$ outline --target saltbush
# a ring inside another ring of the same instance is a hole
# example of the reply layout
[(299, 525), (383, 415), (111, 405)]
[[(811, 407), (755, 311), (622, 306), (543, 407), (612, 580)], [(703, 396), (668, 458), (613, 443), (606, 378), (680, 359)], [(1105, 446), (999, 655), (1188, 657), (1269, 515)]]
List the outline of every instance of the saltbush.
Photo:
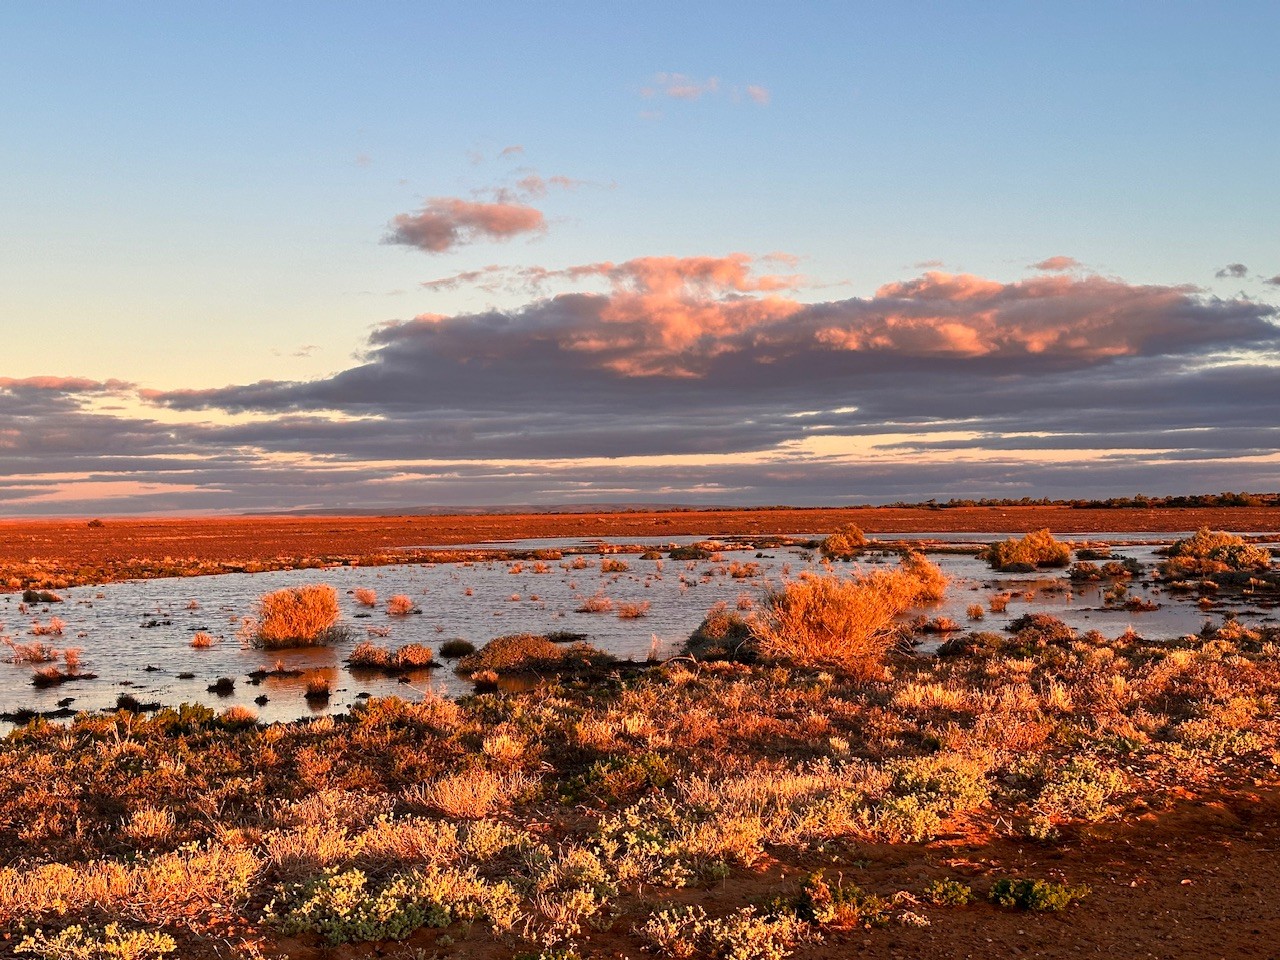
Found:
[(980, 554), (995, 570), (1017, 572), (1029, 572), (1038, 568), (1067, 566), (1071, 559), (1071, 550), (1068, 545), (1056, 540), (1047, 528), (1029, 533), (1021, 539), (1012, 539), (992, 544)]

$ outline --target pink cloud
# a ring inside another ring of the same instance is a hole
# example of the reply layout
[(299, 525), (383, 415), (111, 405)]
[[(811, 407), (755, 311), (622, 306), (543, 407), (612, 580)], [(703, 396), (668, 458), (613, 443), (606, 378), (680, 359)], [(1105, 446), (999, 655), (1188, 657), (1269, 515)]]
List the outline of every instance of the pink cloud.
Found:
[(1061, 272), (1079, 269), (1082, 265), (1075, 259), (1069, 256), (1057, 255), (1048, 258), (1032, 265), (1032, 269), (1047, 272)]
[(479, 202), (447, 197), (429, 199), (419, 214), (400, 214), (391, 221), (391, 230), (384, 242), (415, 247), (426, 252), (440, 253), (480, 239), (505, 240), (520, 234), (538, 232), (546, 228), (542, 213), (533, 207), (513, 202)]
[(515, 144), (503, 148), (498, 155), (499, 159), (503, 159), (508, 157), (520, 155), (524, 153), (523, 145)]
[(745, 89), (747, 96), (756, 103), (762, 106), (767, 106), (771, 101), (771, 94), (765, 87), (758, 85), (748, 85)]
[(46, 375), (24, 378), (0, 377), (0, 390), (11, 391), (19, 391), (23, 390), (70, 394), (79, 393), (115, 393), (131, 389), (135, 385), (122, 380), (114, 379), (100, 381), (84, 378), (51, 376)]
[[(702, 81), (680, 73), (658, 73), (654, 79), (657, 91), (672, 99), (693, 100), (699, 99), (705, 94), (715, 94), (719, 89), (720, 82), (715, 76)], [(647, 88), (643, 91), (646, 96), (654, 95), (652, 88)]]

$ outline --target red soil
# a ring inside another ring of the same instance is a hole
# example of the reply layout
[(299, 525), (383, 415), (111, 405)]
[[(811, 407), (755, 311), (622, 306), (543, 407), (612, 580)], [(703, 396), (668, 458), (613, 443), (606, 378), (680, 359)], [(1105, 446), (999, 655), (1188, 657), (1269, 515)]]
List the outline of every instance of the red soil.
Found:
[(247, 517), (111, 519), (94, 528), (82, 520), (0, 520), (0, 587), (17, 577), (22, 583), (9, 586), (103, 582), (120, 578), (210, 573), (252, 565), (275, 567), (318, 561), (374, 564), (403, 559), (402, 548), (529, 538), (754, 535), (828, 532), (852, 522), (870, 534), (974, 532), (1019, 533), (1047, 527), (1057, 534), (1096, 538), (1120, 531), (1167, 533), (1207, 526), (1239, 532), (1280, 531), (1280, 508), (1132, 509), (1075, 509), (1067, 507), (974, 507), (941, 509), (882, 508), (757, 509), (576, 514), (544, 514), (354, 517)]

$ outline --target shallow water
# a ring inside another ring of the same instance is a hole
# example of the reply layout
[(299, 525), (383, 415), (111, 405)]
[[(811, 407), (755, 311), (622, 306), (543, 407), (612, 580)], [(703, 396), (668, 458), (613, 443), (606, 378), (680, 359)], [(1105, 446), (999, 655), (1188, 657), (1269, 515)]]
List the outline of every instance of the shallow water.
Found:
[[(198, 702), (221, 708), (239, 703), (269, 722), (344, 710), (363, 696), (419, 696), (429, 687), (454, 696), (472, 689), (448, 664), (400, 679), (347, 668), (345, 657), (371, 630), (388, 635), (367, 637), (391, 648), (416, 641), (437, 650), (441, 641), (459, 636), (478, 646), (503, 633), (565, 631), (584, 633), (592, 644), (625, 659), (673, 655), (715, 602), (759, 604), (768, 588), (804, 570), (819, 570), (819, 558), (803, 548), (726, 549), (719, 561), (642, 560), (634, 554), (610, 556), (630, 565), (625, 573), (601, 573), (599, 555), (585, 555), (586, 568), (572, 569), (576, 556), (547, 562), (548, 572), (535, 574), (533, 561), (333, 568), (126, 582), (61, 591), (66, 602), (20, 610), (18, 595), (0, 595), (0, 634), (20, 643), (31, 642), (30, 625), (56, 615), (67, 623), (62, 637), (45, 638), (55, 646), (81, 648), (81, 671), (98, 677), (41, 690), (32, 687), (30, 664), (0, 664), (0, 711), (51, 711), (71, 697), (70, 710), (111, 709), (122, 692), (148, 703)], [(1148, 542), (1115, 548), (1114, 555), (1136, 558), (1148, 573), (1129, 592), (1163, 604), (1157, 611), (1137, 612), (1104, 608), (1099, 584), (1071, 586), (1062, 571), (1044, 575), (996, 575), (972, 555), (925, 551), (953, 580), (945, 601), (920, 613), (954, 619), (965, 629), (999, 630), (1025, 612), (1053, 613), (1076, 628), (1116, 636), (1131, 626), (1147, 638), (1175, 637), (1199, 631), (1206, 621), (1220, 623), (1224, 609), (1235, 610), (1244, 623), (1273, 622), (1273, 611), (1238, 601), (1206, 614), (1192, 599), (1161, 592), (1149, 583), (1157, 548), (1141, 533), (1131, 538)], [(270, 590), (312, 583), (329, 583), (338, 591), (349, 639), (331, 648), (262, 652), (235, 638), (242, 619), (253, 615), (256, 599)], [(981, 623), (966, 620), (966, 608), (1002, 591), (1015, 594), (1004, 614), (987, 612)], [(321, 676), (329, 681), (333, 692), (328, 704), (309, 705), (303, 696), (307, 682)], [(402, 617), (387, 614), (384, 601), (393, 594), (409, 594), (423, 612)], [(531, 541), (477, 546), (526, 550), (577, 547), (584, 541)], [(607, 613), (576, 612), (583, 599), (598, 592), (613, 600), (615, 610)], [(248, 674), (277, 667), (302, 671), (301, 677), (266, 677), (255, 686)], [(362, 586), (376, 590), (380, 604), (374, 609), (359, 607), (351, 593)], [(615, 609), (621, 604), (649, 602), (646, 616), (620, 620)], [(940, 544), (985, 542), (1002, 536), (917, 537)], [(733, 562), (759, 564), (759, 575), (738, 580), (729, 574)], [(220, 638), (210, 649), (192, 649), (189, 640), (198, 629)], [(873, 555), (855, 564), (835, 564), (840, 572), (896, 560)], [(234, 680), (234, 690), (224, 697), (207, 690), (221, 676)], [(936, 638), (920, 646), (921, 653), (937, 647)], [(588, 541), (596, 549), (610, 549), (604, 541)], [(653, 537), (652, 546), (673, 541)]]

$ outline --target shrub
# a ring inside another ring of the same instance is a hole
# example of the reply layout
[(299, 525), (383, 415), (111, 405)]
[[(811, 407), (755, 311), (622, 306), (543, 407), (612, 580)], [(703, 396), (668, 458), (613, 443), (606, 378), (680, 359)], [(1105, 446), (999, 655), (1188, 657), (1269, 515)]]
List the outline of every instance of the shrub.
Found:
[(284, 888), (279, 898), (268, 908), (267, 917), (283, 934), (318, 933), (331, 945), (384, 940), (402, 940), (424, 926), (444, 927), (450, 922), (450, 915), (444, 906), (419, 896), (412, 877), (394, 876), (379, 886), (371, 888), (366, 874), (357, 868), (340, 872), (331, 869), (319, 878)]
[(166, 933), (138, 930), (128, 930), (115, 923), (110, 923), (101, 931), (76, 925), (67, 927), (55, 934), (47, 934), (41, 930), (24, 937), (13, 950), (16, 955), (32, 955), (49, 960), (106, 960), (111, 957), (120, 960), (158, 960), (176, 951), (177, 945), (173, 938)]
[(1027, 572), (1044, 567), (1066, 567), (1072, 558), (1069, 545), (1056, 540), (1047, 528), (1029, 533), (1021, 539), (1012, 539), (992, 544), (980, 554), (995, 570)]
[(804, 880), (796, 909), (797, 917), (828, 927), (844, 929), (885, 925), (890, 920), (889, 903), (881, 897), (866, 894), (855, 884), (846, 884), (842, 877), (830, 884), (820, 873), (814, 873)]
[(937, 597), (939, 579), (945, 585), (945, 577), (928, 561), (915, 555), (905, 558), (903, 566), (895, 570), (880, 570), (846, 579), (832, 576), (800, 578), (767, 597), (766, 610), (754, 629), (759, 652), (764, 658), (791, 662), (804, 667), (835, 668), (866, 675), (877, 673), (885, 655), (899, 639), (896, 618), (924, 599)]
[(399, 670), (410, 670), (436, 666), (431, 649), (425, 645), (417, 643), (409, 643), (397, 649), (393, 659), (394, 666)]
[(1168, 548), (1168, 559), (1160, 565), (1160, 573), (1166, 579), (1183, 579), (1193, 576), (1204, 577), (1220, 573), (1265, 570), (1271, 565), (1271, 555), (1267, 549), (1248, 543), (1238, 536), (1224, 532), (1214, 532), (1203, 526), (1192, 537), (1176, 541)]
[(968, 619), (977, 621), (984, 619), (985, 613), (982, 604), (975, 603), (968, 606), (966, 611)]
[(376, 606), (377, 600), (377, 595), (375, 590), (368, 588), (359, 588), (354, 591), (353, 596), (357, 604), (366, 607), (372, 607)]
[(62, 635), (65, 627), (65, 622), (60, 618), (55, 616), (50, 618), (48, 624), (42, 624), (38, 621), (33, 622), (30, 631), (32, 635), (41, 636), (47, 636), (49, 635), (58, 636)]
[(513, 634), (493, 639), (478, 651), (463, 658), (458, 665), (459, 670), (465, 672), (479, 671), (512, 672), (539, 670), (561, 670), (606, 663), (612, 658), (588, 644), (576, 643), (565, 646), (553, 644), (546, 636), (528, 634)]
[(1060, 911), (1066, 909), (1070, 904), (1087, 896), (1090, 892), (1087, 886), (1074, 887), (1052, 881), (1002, 878), (994, 884), (988, 896), (991, 901), (999, 905), (1037, 911)]
[(10, 648), (12, 652), (7, 662), (18, 664), (25, 663), (36, 664), (56, 661), (60, 655), (60, 651), (49, 644), (39, 641), (28, 643), (16, 643), (7, 637), (2, 640)]
[(417, 609), (413, 600), (410, 596), (403, 594), (399, 594), (391, 596), (387, 603), (387, 613), (391, 615), (406, 615), (412, 613)]
[(716, 603), (685, 643), (685, 652), (701, 660), (730, 659), (754, 659), (754, 652), (750, 644), (753, 637), (752, 621), (728, 610), (724, 601)]
[(205, 649), (211, 647), (215, 641), (214, 637), (206, 631), (197, 631), (192, 637), (190, 644), (191, 647), (197, 649)]
[(834, 533), (828, 536), (821, 542), (820, 549), (823, 556), (833, 559), (847, 560), (855, 557), (865, 550), (867, 542), (864, 532), (857, 526), (853, 524), (847, 524)]
[(457, 638), (448, 640), (440, 645), (440, 655), (447, 659), (455, 659), (475, 652), (476, 648), (472, 643), (464, 639)]
[(602, 558), (600, 565), (601, 573), (624, 572), (630, 570), (629, 565), (626, 561), (612, 558)]
[(322, 645), (337, 638), (336, 626), (340, 615), (337, 593), (331, 585), (313, 584), (274, 591), (263, 596), (259, 601), (257, 620), (247, 622), (247, 632), (258, 645), (270, 649)]
[(972, 889), (967, 883), (950, 878), (946, 878), (931, 882), (924, 888), (924, 899), (930, 903), (939, 906), (966, 906), (976, 898)]
[(349, 665), (356, 668), (375, 669), (384, 669), (391, 665), (392, 655), (388, 649), (368, 641), (364, 641), (357, 645), (352, 651), (348, 659)]
[(618, 615), (619, 619), (634, 619), (641, 618), (647, 615), (650, 608), (650, 601), (645, 601), (637, 603), (623, 603), (618, 606)]
[(583, 613), (603, 613), (610, 612), (613, 608), (613, 601), (609, 598), (601, 593), (597, 593), (587, 598), (576, 608), (576, 612)]

